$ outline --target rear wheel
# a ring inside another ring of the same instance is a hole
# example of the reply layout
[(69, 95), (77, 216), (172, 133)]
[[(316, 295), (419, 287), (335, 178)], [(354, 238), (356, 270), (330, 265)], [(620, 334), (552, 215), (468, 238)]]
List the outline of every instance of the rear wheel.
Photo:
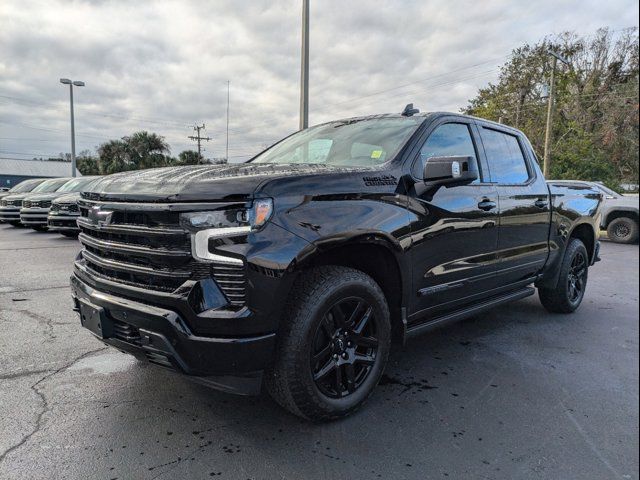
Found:
[(584, 297), (587, 285), (589, 260), (587, 251), (583, 243), (579, 239), (573, 238), (567, 247), (560, 269), (560, 274), (557, 286), (553, 289), (545, 288), (540, 288), (538, 291), (541, 302), (548, 311), (555, 313), (572, 313), (579, 307)]
[(634, 219), (626, 217), (620, 217), (610, 222), (607, 228), (608, 238), (614, 242), (628, 244), (638, 242), (638, 235), (639, 231), (638, 224)]
[(291, 293), (289, 305), (282, 321), (275, 363), (267, 375), (267, 388), (272, 397), (284, 407), (296, 415), (315, 421), (334, 419), (348, 415), (359, 407), (370, 395), (378, 382), (386, 364), (390, 347), (390, 327), (389, 312), (385, 297), (375, 281), (362, 272), (347, 267), (327, 266), (306, 272)]

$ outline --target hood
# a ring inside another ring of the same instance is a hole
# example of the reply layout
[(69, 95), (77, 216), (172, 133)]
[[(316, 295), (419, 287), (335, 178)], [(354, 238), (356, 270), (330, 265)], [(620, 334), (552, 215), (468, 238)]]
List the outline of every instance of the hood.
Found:
[(53, 200), (62, 195), (61, 193), (55, 192), (51, 192), (49, 193), (30, 193), (24, 194), (24, 199), (27, 199), (31, 201), (44, 201)]
[(353, 171), (354, 169), (334, 166), (293, 164), (283, 165), (246, 163), (234, 165), (207, 165), (159, 168), (139, 171), (124, 172), (107, 176), (93, 183), (85, 194), (92, 199), (122, 201), (175, 202), (216, 201), (244, 201), (251, 198), (258, 187), (266, 181), (288, 177), (329, 174)]
[(632, 207), (639, 208), (639, 196), (628, 196), (624, 195), (614, 199), (605, 199), (604, 203), (606, 207)]
[(60, 196), (56, 197), (53, 203), (58, 204), (75, 204), (80, 197), (80, 193), (78, 192), (75, 192), (71, 193), (67, 193)]
[(8, 202), (21, 202), (26, 196), (30, 195), (29, 191), (24, 193), (14, 194), (6, 196), (1, 199)]

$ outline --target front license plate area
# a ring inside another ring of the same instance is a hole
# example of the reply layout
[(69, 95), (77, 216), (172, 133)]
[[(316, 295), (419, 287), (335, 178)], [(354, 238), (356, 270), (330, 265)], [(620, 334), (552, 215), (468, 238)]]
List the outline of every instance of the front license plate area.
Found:
[(112, 325), (110, 321), (106, 316), (103, 308), (89, 304), (83, 301), (79, 301), (80, 307), (80, 314), (81, 324), (101, 339), (109, 338), (112, 334)]

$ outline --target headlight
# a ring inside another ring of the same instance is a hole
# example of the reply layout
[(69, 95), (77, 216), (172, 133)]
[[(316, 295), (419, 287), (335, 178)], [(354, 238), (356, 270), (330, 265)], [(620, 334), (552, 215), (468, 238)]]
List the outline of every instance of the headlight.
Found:
[(192, 232), (192, 253), (196, 258), (223, 263), (240, 265), (244, 262), (240, 259), (212, 253), (210, 246), (211, 241), (246, 235), (253, 231), (260, 229), (269, 219), (273, 212), (273, 199), (259, 199), (254, 201), (252, 206), (249, 210), (241, 209), (231, 209), (215, 211), (189, 212), (180, 214), (180, 221), (183, 226)]
[(263, 226), (270, 218), (273, 212), (273, 200), (269, 198), (255, 200), (251, 209), (249, 212), (248, 219), (252, 229), (257, 229)]

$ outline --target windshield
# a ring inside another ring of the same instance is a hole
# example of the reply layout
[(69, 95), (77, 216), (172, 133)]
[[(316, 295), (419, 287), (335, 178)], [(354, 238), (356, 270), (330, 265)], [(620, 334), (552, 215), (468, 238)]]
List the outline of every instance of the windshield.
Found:
[(254, 158), (251, 163), (294, 164), (320, 164), (346, 166), (373, 166), (381, 164), (393, 158), (403, 145), (416, 130), (424, 119), (412, 117), (353, 119), (322, 124), (296, 133)]
[(596, 183), (598, 184), (595, 185), (603, 192), (607, 195), (610, 196), (617, 198), (619, 197), (619, 194), (616, 192), (601, 184)]
[(67, 178), (61, 178), (57, 179), (46, 180), (31, 191), (34, 193), (48, 193), (57, 191), (60, 187), (70, 180)]
[(29, 192), (37, 185), (43, 181), (41, 180), (27, 180), (20, 183), (9, 190), (9, 192), (14, 193), (20, 193)]
[(83, 188), (96, 179), (96, 177), (83, 177), (69, 181), (56, 191), (59, 192), (77, 192), (82, 190)]

